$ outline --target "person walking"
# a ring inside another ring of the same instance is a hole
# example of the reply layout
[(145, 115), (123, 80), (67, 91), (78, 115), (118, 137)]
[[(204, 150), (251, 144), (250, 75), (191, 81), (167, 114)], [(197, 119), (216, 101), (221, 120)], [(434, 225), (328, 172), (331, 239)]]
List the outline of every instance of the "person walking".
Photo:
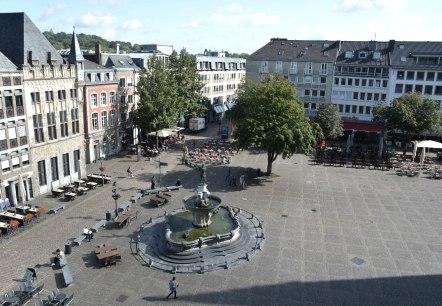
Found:
[(132, 178), (133, 178), (133, 173), (130, 168), (130, 165), (127, 170), (128, 176)]
[(155, 176), (152, 176), (151, 181), (151, 189), (155, 189), (155, 182), (156, 184), (155, 180)]
[(173, 277), (172, 280), (169, 281), (169, 288), (170, 292), (168, 296), (165, 298), (168, 299), (173, 293), (174, 295), (174, 299), (177, 299), (177, 295), (176, 297), (177, 291), (177, 287), (180, 285), (177, 282), (175, 277)]

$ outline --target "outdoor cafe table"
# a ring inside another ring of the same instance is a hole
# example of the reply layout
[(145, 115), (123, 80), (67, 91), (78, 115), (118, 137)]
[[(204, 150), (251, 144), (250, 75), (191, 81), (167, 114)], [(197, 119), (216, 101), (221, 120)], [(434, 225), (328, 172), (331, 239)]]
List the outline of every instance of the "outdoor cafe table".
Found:
[(39, 212), (38, 208), (34, 207), (30, 208), (28, 210), (29, 213), (33, 213), (34, 214), (39, 213)]
[(17, 206), (16, 209), (17, 212), (24, 213), (28, 212), (31, 207), (26, 205), (27, 206), (23, 205), (21, 206)]
[(15, 219), (21, 221), (23, 221), (25, 217), (26, 216), (17, 213), (13, 213), (8, 211), (4, 212), (6, 211), (2, 212), (1, 211), (0, 215), (10, 219)]
[(78, 186), (78, 187), (85, 183), (85, 181), (83, 180), (77, 180), (73, 182)]
[(101, 264), (106, 265), (107, 260), (113, 257), (119, 256), (119, 254), (118, 250), (112, 250), (110, 251), (96, 254), (97, 259), (98, 259)]
[(106, 253), (106, 252), (115, 251), (118, 249), (117, 247), (109, 245), (105, 246), (97, 246), (95, 249), (95, 254)]
[(7, 229), (10, 227), (9, 224), (8, 224), (4, 222), (1, 222), (0, 220), (0, 228)]
[(86, 185), (87, 186), (91, 189), (96, 189), (94, 188), (98, 185), (97, 184), (96, 182), (90, 182), (86, 183)]

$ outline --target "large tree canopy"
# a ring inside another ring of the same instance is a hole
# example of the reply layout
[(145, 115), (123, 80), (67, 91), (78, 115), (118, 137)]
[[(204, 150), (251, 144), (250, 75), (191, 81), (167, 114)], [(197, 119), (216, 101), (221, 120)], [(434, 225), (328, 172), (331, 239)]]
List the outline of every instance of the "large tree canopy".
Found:
[(281, 76), (276, 74), (272, 74), (263, 79), (261, 82), (256, 82), (246, 79), (238, 88), (236, 104), (232, 111), (232, 119), (234, 123), (234, 138), (239, 148), (247, 148), (253, 145), (267, 151), (267, 175), (272, 174), (272, 164), (280, 154), (284, 159), (289, 158), (299, 150), (306, 152), (311, 151), (314, 143), (314, 137), (310, 126), (307, 119), (304, 115), (304, 110), (300, 101), (297, 97), (296, 91), (292, 83)]
[(160, 59), (154, 56), (150, 59), (148, 65), (149, 69), (143, 69), (140, 74), (139, 82), (137, 85), (137, 92), (140, 97), (140, 103), (139, 108), (133, 113), (133, 123), (139, 128), (146, 130), (175, 126), (179, 120), (183, 115), (199, 116), (207, 109), (198, 103), (201, 99), (200, 91), (203, 85), (200, 81), (196, 65), (195, 59), (183, 49), (179, 55), (175, 52), (171, 55), (167, 64)]
[(336, 105), (329, 103), (324, 103), (320, 105), (315, 118), (315, 122), (320, 126), (325, 138), (335, 138), (343, 135), (343, 129), (342, 124), (343, 124), (338, 112)]
[(411, 140), (412, 135), (418, 135), (426, 131), (438, 131), (441, 118), (438, 102), (423, 97), (421, 93), (415, 92), (407, 93), (398, 98), (392, 100), (391, 105), (387, 105), (385, 101), (379, 102), (373, 109), (373, 121), (384, 126), (387, 131), (396, 130), (402, 132), (407, 140)]

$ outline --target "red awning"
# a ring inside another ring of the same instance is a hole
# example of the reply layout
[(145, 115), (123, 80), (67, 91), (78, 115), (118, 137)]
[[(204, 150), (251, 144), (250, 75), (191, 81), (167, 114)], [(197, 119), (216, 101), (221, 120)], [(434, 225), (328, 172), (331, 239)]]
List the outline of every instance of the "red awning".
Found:
[(383, 126), (375, 124), (369, 123), (364, 123), (348, 122), (344, 122), (343, 125), (343, 129), (346, 130), (350, 130), (368, 132), (383, 132), (384, 130)]

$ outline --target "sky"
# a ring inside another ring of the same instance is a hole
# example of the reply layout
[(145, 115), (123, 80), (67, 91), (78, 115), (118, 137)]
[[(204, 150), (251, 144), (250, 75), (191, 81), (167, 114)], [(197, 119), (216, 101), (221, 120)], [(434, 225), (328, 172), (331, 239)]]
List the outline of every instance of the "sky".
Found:
[(178, 51), (185, 47), (190, 54), (201, 54), (206, 49), (214, 51), (227, 51), (231, 53), (253, 53), (275, 37), (302, 40), (372, 40), (387, 41), (391, 39), (415, 41), (442, 41), (442, 25), (439, 20), (442, 9), (442, 1), (437, 0), (263, 0), (216, 1), (212, 0), (81, 0), (1, 0), (0, 12), (25, 12), (41, 31), (72, 32), (75, 25), (75, 33), (94, 34), (109, 40), (117, 40), (129, 42), (133, 44), (158, 44), (171, 45)]

